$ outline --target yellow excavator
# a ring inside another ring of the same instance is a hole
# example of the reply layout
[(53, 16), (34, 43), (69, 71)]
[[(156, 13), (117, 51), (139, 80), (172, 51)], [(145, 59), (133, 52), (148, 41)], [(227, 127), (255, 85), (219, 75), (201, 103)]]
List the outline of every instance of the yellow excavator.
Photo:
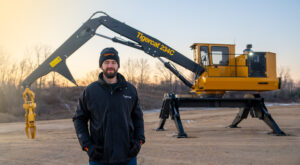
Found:
[[(286, 135), (278, 126), (273, 119), (265, 106), (263, 98), (260, 97), (259, 92), (266, 91), (276, 90), (280, 88), (280, 80), (277, 76), (276, 71), (276, 57), (275, 53), (267, 52), (256, 52), (252, 50), (252, 45), (248, 45), (242, 54), (235, 54), (235, 45), (223, 44), (194, 43), (191, 47), (194, 52), (194, 62), (166, 44), (149, 35), (131, 27), (111, 17), (103, 12), (96, 12), (69, 38), (56, 50), (35, 70), (24, 80), (22, 84), (25, 89), (23, 96), (25, 101), (24, 106), (26, 113), (26, 134), (34, 138), (36, 133), (35, 118), (34, 108), (35, 110), (34, 93), (29, 88), (32, 83), (40, 77), (45, 75), (52, 71), (55, 71), (75, 84), (76, 83), (66, 64), (66, 59), (90, 39), (94, 36), (99, 36), (130, 47), (141, 50), (155, 58), (158, 58), (164, 65), (168, 69), (173, 73), (186, 85), (191, 88), (191, 94), (187, 95), (176, 95), (172, 93), (166, 94), (164, 98), (160, 114), (160, 124), (156, 131), (163, 131), (166, 119), (170, 116), (174, 120), (178, 133), (178, 138), (187, 137), (182, 125), (179, 113), (179, 107), (237, 107), (241, 108), (233, 122), (229, 127), (234, 128), (244, 119), (250, 114), (254, 117), (261, 119), (273, 130), (272, 133), (276, 135)], [(195, 76), (195, 82), (190, 82), (169, 63), (163, 59), (167, 59), (193, 72)], [(128, 39), (127, 41), (117, 37), (111, 37), (95, 32), (99, 26), (104, 26), (114, 32)], [(248, 91), (244, 98), (223, 98), (224, 94), (229, 91)]]
[[(177, 138), (187, 137), (187, 135), (184, 131), (179, 114), (179, 107), (225, 107), (240, 108), (240, 110), (233, 121), (229, 128), (238, 128), (238, 125), (242, 120), (247, 118), (249, 113), (253, 117), (263, 120), (273, 131), (269, 133), (279, 136), (284, 136), (286, 135), (278, 126), (267, 109), (264, 103), (264, 99), (260, 97), (260, 92), (276, 90), (280, 89), (281, 79), (277, 77), (276, 68), (276, 54), (271, 52), (253, 52), (251, 44), (247, 45), (242, 54), (235, 54), (235, 45), (228, 44), (195, 43), (190, 47), (193, 49), (194, 57), (194, 62), (202, 66), (205, 70), (195, 81), (190, 89), (192, 94), (186, 95), (176, 95), (171, 93), (165, 95), (160, 115), (161, 120), (157, 131), (163, 131), (166, 119), (170, 116), (175, 123), (178, 133)], [(244, 98), (232, 98), (224, 97), (225, 93), (234, 91), (244, 93)]]

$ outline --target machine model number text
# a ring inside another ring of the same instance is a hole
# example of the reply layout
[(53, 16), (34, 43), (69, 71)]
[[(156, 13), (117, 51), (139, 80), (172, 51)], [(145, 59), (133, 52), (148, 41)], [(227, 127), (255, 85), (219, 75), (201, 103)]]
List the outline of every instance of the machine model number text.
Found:
[(162, 51), (168, 53), (170, 55), (174, 55), (175, 52), (176, 51), (164, 45), (149, 38), (143, 35), (143, 33), (139, 32), (138, 31), (137, 38), (139, 38), (141, 42), (145, 42), (153, 46), (154, 47), (158, 48)]

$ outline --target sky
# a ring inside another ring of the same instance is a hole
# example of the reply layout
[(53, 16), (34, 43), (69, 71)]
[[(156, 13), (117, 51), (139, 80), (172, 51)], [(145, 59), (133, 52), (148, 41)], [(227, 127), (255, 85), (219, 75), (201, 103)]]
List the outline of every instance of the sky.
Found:
[[(300, 0), (225, 0), (212, 0), (208, 1), (200, 0), (153, 0), (149, 1), (143, 0), (0, 0), (0, 48), (11, 54), (11, 59), (17, 61), (21, 59), (25, 56), (27, 50), (33, 49), (36, 45), (45, 45), (53, 50), (57, 49), (66, 39), (70, 36), (96, 11), (104, 11), (112, 17), (154, 37), (170, 46), (191, 59), (193, 59), (190, 47), (193, 43), (213, 43), (236, 44), (236, 53), (241, 53), (247, 44), (253, 44), (253, 51), (269, 51), (277, 54), (277, 66), (283, 68), (289, 68), (292, 79), (300, 81), (300, 55), (297, 49), (300, 47)], [(138, 50), (112, 42), (112, 41), (95, 36), (68, 58), (67, 63), (75, 79), (83, 77), (89, 72), (98, 68), (99, 54), (104, 47), (115, 47), (119, 52), (121, 62), (121, 66), (128, 59), (145, 58), (152, 63), (159, 61)], [(96, 32), (114, 37), (118, 35), (101, 26)]]

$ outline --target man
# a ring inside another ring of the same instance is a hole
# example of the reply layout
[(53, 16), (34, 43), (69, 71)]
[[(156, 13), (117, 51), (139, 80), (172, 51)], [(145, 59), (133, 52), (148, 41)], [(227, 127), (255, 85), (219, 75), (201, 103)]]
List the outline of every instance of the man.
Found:
[[(103, 72), (99, 74), (99, 79), (86, 87), (80, 97), (79, 101), (73, 120), (79, 142), (83, 150), (88, 153), (90, 165), (114, 164), (131, 165), (137, 164), (136, 157), (143, 143), (145, 143), (143, 114), (140, 107), (136, 88), (128, 82), (125, 79), (118, 71), (120, 64), (118, 53), (114, 48), (105, 48), (100, 55), (99, 65)], [(88, 120), (89, 122), (89, 130), (88, 127)]]

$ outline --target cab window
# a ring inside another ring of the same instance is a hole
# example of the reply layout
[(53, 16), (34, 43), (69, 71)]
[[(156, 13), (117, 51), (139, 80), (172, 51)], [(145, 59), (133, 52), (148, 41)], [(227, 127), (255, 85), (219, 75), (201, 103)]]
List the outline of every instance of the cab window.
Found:
[(201, 64), (205, 66), (208, 66), (209, 64), (209, 55), (208, 46), (202, 46), (201, 45), (200, 50)]
[(229, 51), (228, 47), (220, 46), (213, 46), (211, 47), (212, 57), (212, 64), (215, 65), (228, 65), (229, 63)]

